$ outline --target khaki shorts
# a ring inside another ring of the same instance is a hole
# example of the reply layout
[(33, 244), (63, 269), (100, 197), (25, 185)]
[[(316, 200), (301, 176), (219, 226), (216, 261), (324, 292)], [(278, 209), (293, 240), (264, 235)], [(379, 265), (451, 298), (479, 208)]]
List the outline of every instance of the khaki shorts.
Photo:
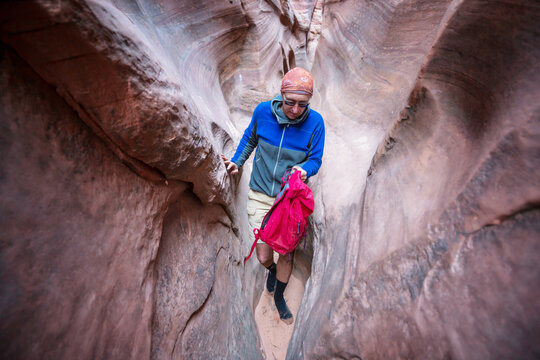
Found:
[[(255, 236), (252, 229), (259, 228), (265, 216), (271, 208), (276, 198), (266, 195), (266, 194), (249, 189), (247, 205), (248, 221), (250, 228), (250, 236), (251, 242), (255, 241)], [(260, 238), (256, 243), (264, 243)]]

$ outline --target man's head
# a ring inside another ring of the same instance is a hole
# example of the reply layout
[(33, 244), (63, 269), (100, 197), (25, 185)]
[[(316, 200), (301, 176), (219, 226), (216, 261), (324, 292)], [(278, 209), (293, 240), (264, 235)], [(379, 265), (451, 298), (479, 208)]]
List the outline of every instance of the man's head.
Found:
[(313, 93), (313, 79), (311, 74), (307, 70), (297, 67), (284, 74), (281, 84), (281, 93), (283, 100), (282, 110), (287, 117), (291, 119), (295, 119), (302, 115), (308, 105)]

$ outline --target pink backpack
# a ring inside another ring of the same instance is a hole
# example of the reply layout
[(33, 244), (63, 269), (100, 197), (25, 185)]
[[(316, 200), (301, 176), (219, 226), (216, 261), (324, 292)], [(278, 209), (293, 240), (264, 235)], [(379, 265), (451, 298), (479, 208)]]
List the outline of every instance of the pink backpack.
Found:
[(250, 258), (256, 246), (258, 238), (262, 240), (266, 243), (275, 251), (283, 255), (290, 253), (294, 250), (305, 235), (308, 225), (308, 216), (313, 213), (314, 205), (314, 201), (312, 191), (300, 178), (301, 172), (296, 170), (294, 173), (286, 172), (283, 178), (280, 192), (276, 197), (275, 201), (271, 208), (262, 221), (260, 229), (254, 229), (255, 239), (249, 255), (245, 258), (244, 263)]

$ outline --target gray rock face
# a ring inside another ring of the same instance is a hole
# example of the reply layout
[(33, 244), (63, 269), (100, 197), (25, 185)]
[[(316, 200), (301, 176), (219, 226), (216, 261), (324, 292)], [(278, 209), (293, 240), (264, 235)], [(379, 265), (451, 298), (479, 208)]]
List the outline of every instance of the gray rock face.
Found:
[(540, 354), (540, 283), (540, 246), (540, 142), (539, 7), (535, 1), (416, 0), (404, 1), (152, 1), (58, 0), (45, 2), (15, 1), (0, 4), (1, 57), (0, 130), (0, 339), (0, 357), (17, 359), (52, 358), (253, 359), (262, 358), (253, 312), (265, 276), (255, 261), (241, 265), (249, 246), (245, 202), (250, 166), (237, 178), (227, 175), (219, 154), (231, 155), (256, 103), (277, 94), (282, 73), (297, 65), (313, 71), (316, 89), (311, 105), (326, 118), (326, 142), (323, 168), (310, 182), (317, 201), (307, 248), (297, 259), (311, 271), (286, 357), (293, 359), (339, 358), (354, 359), (436, 359), (537, 358)]

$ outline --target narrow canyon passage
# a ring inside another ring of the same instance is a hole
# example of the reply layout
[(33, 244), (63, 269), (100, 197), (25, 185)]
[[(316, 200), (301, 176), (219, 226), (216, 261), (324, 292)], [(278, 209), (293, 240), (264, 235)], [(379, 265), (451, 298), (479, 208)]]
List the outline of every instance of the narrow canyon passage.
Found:
[[(540, 358), (540, 141), (540, 4), (533, 0), (482, 1), (478, 0), (229, 0), (81, 0), (11, 1), (0, 2), (0, 315), (0, 358), (23, 359), (532, 359)], [(315, 90), (309, 106), (323, 115), (326, 132), (323, 165), (309, 181), (316, 203), (305, 248), (299, 249), (291, 282), (285, 293), (295, 318), (289, 327), (279, 320), (272, 298), (263, 290), (266, 272), (254, 257), (245, 266), (242, 261), (251, 246), (246, 211), (251, 159), (236, 176), (227, 173), (220, 154), (231, 158), (256, 105), (278, 94), (282, 75), (297, 65), (313, 73)]]
[[(287, 350), (294, 328), (294, 324), (288, 325), (280, 320), (272, 295), (263, 290), (257, 305), (254, 315), (261, 342), (264, 358), (268, 360), (276, 360), (285, 359)], [(284, 296), (293, 315), (296, 319), (304, 292), (305, 284), (308, 279), (310, 268), (308, 268), (309, 263), (302, 253), (298, 250), (295, 260), (295, 265), (285, 292)]]

